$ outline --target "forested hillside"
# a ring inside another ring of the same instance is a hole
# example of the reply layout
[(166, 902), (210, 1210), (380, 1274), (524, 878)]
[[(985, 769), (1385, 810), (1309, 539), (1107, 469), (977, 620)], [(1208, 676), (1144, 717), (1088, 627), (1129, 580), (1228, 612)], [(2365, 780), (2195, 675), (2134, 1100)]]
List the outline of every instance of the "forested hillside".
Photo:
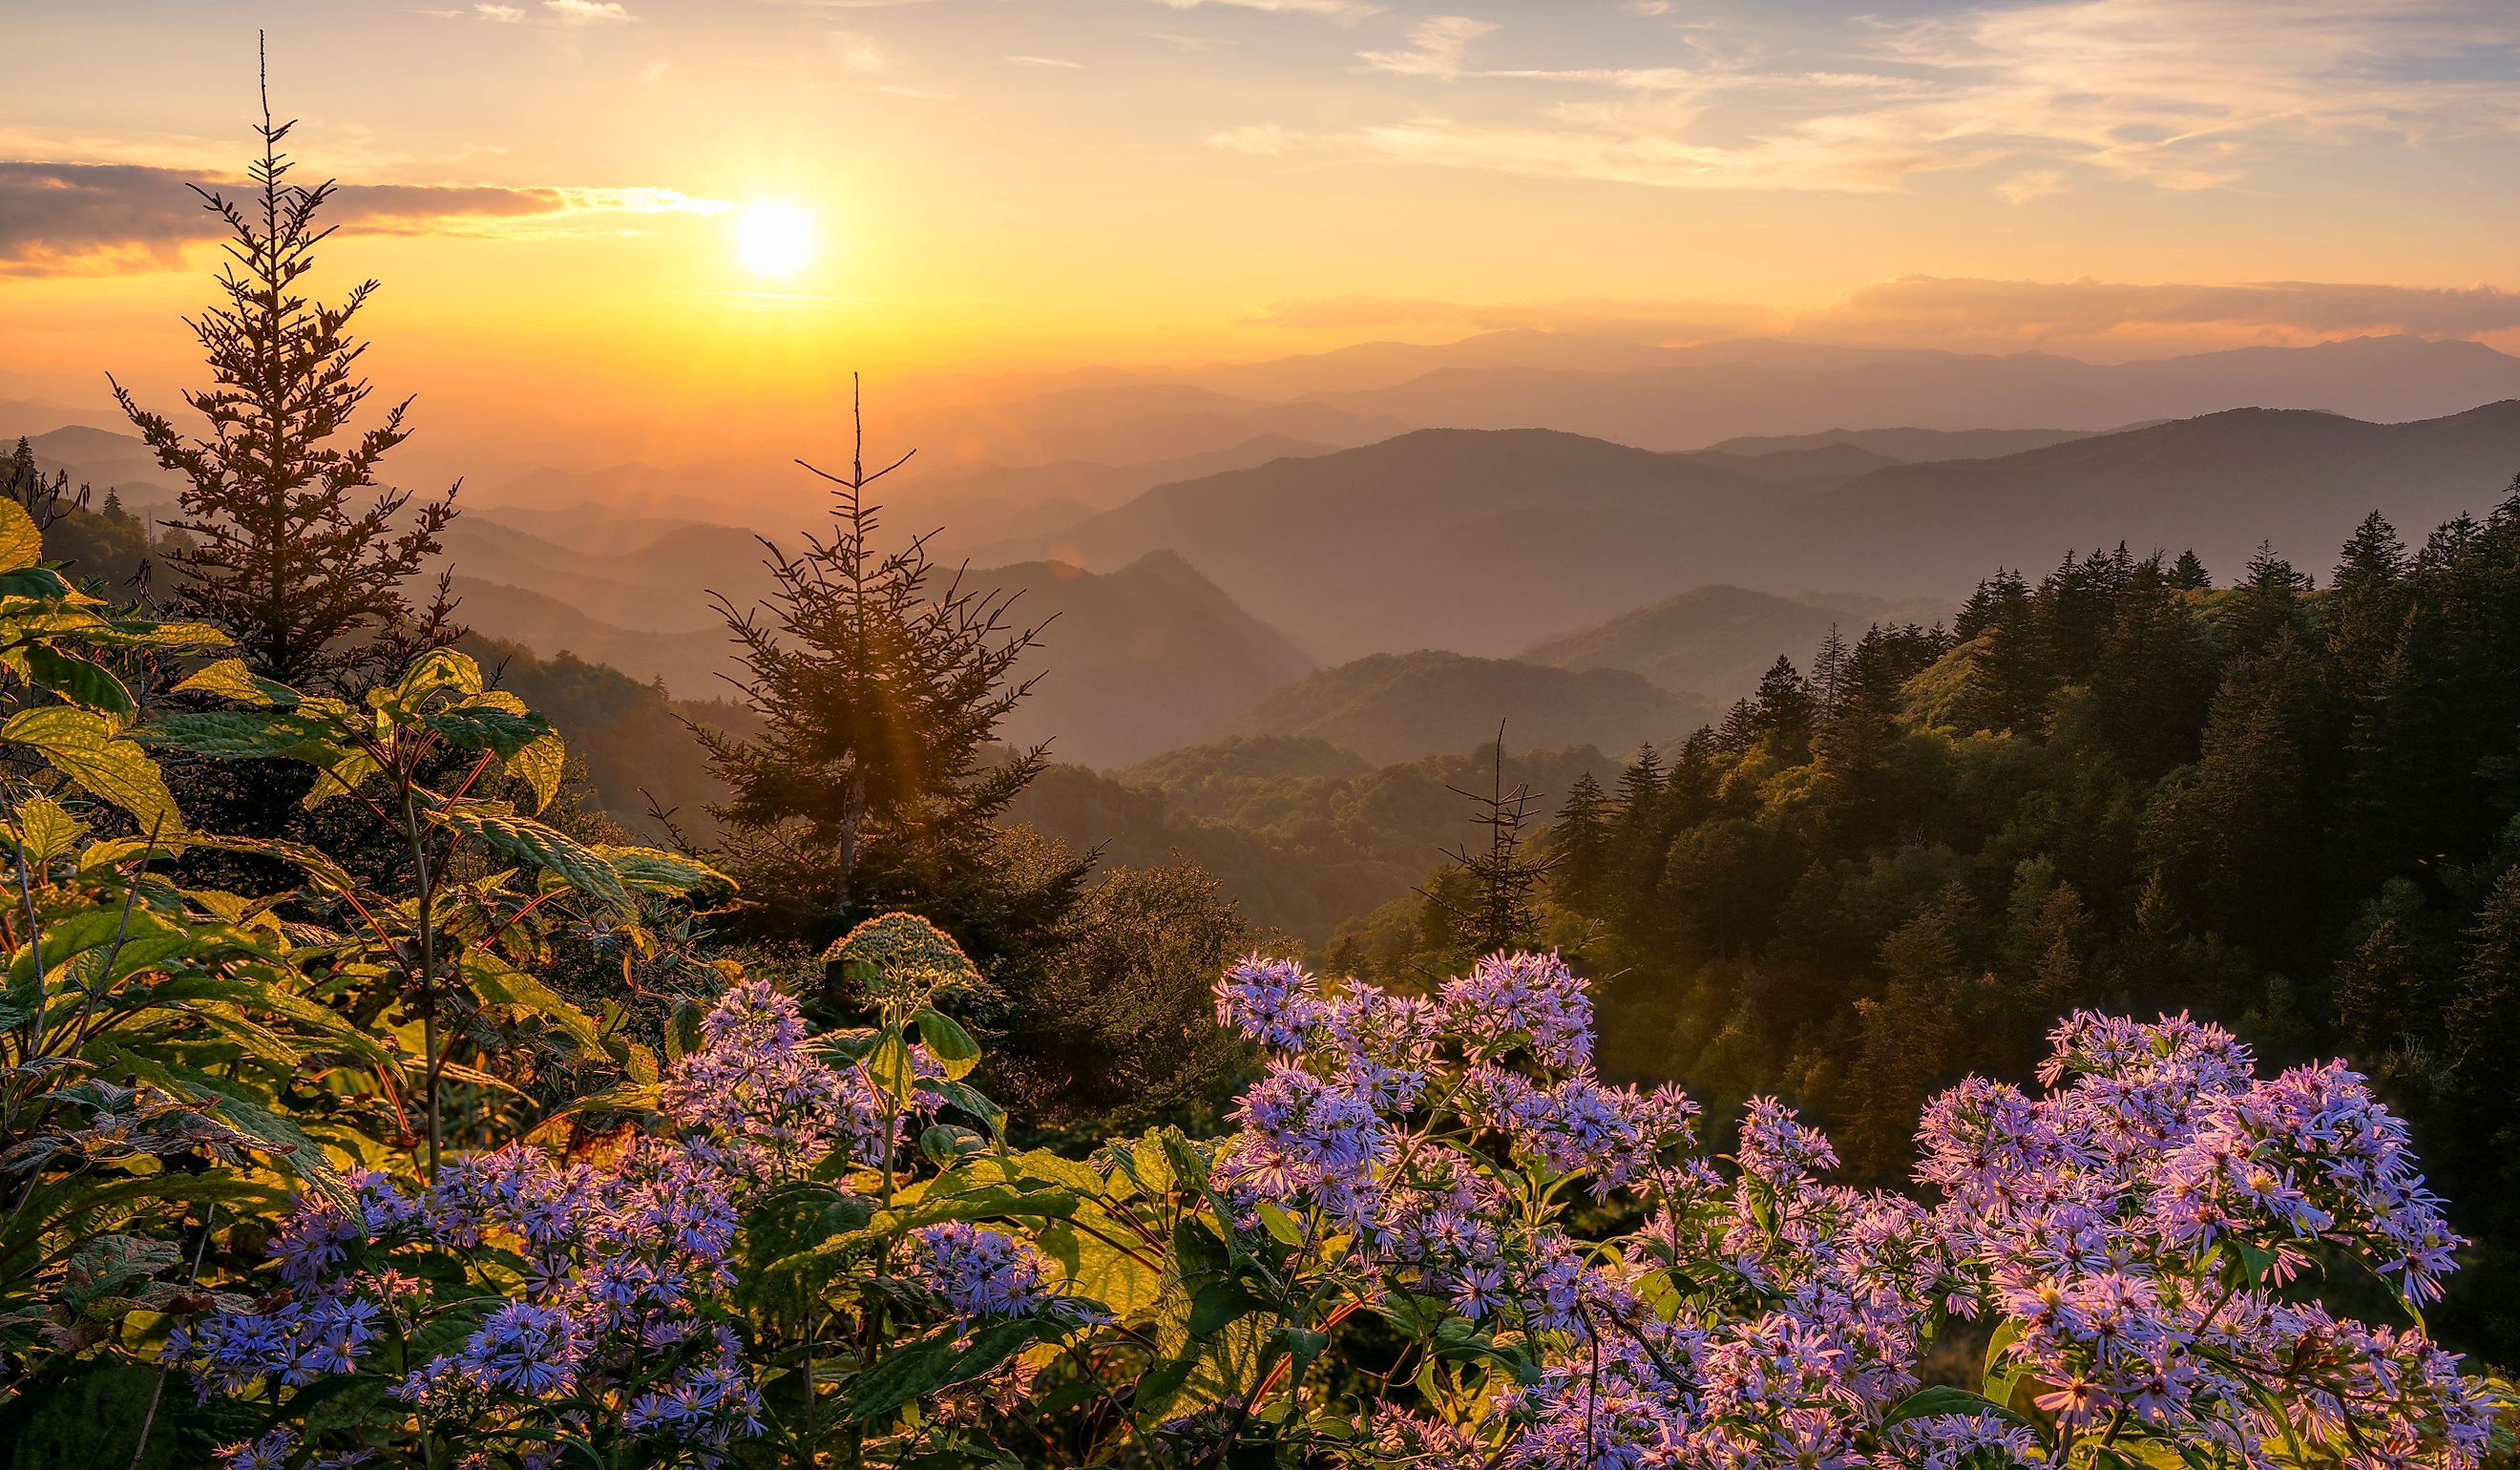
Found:
[(2501, 1343), (2520, 1325), (2520, 1282), (2502, 1259), (2520, 1209), (2506, 1062), (2520, 979), (2520, 494), (2482, 518), (2453, 517), (2410, 549), (2375, 514), (2359, 528), (2321, 583), (2267, 553), (2215, 585), (2195, 560), (2112, 551), (2073, 557), (2036, 580), (2002, 572), (1982, 584), (1948, 632), (1874, 630), (1802, 674), (1786, 668), (1714, 729), (1632, 762), (1612, 784), (1553, 788), (1550, 932), (1606, 984), (1606, 1064), (1630, 1076), (1678, 1078), (1714, 1099), (1778, 1090), (1830, 1117), (1851, 1168), (1874, 1179), (1896, 1175), (1920, 1098), (1975, 1069), (2019, 1076), (2037, 1058), (2052, 1016), (2077, 1004), (2221, 1019), (2279, 1059), (2344, 1050), (2371, 1070), (2433, 1144), (2438, 1182), (2495, 1269), (2443, 1310), (2455, 1330)]

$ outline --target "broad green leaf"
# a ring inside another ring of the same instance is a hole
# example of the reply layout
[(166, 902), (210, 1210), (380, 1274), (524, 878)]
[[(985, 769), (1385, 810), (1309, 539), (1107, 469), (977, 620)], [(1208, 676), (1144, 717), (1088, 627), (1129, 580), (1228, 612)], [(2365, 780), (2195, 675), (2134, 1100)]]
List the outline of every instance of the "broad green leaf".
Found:
[(73, 854), (90, 828), (50, 797), (34, 796), (19, 802), (15, 817), (16, 831), (30, 867), (38, 868)]
[(1256, 1207), (1260, 1222), (1271, 1236), (1290, 1248), (1300, 1248), (1304, 1242), (1302, 1227), (1282, 1209), (1273, 1203), (1263, 1201)]
[(450, 743), (466, 749), (495, 753), (503, 760), (510, 759), (553, 732), (548, 722), (538, 715), (516, 713), (481, 699), (473, 699), (424, 715), (421, 722)]
[(31, 682), (58, 694), (73, 704), (126, 720), (137, 712), (137, 705), (126, 687), (112, 671), (90, 660), (67, 654), (41, 644), (29, 646), (22, 650)]
[(1057, 1323), (1035, 1318), (1023, 1318), (986, 1326), (964, 1341), (952, 1327), (890, 1348), (874, 1365), (857, 1375), (846, 1390), (844, 1414), (855, 1422), (878, 1420), (938, 1391), (984, 1374), (1058, 1329)]
[(300, 701), (296, 691), (284, 685), (254, 675), (241, 658), (228, 658), (214, 661), (173, 687), (175, 691), (197, 691), (214, 694), (244, 703), (265, 707), (291, 707)]
[(176, 833), (185, 830), (181, 815), (155, 761), (133, 740), (121, 737), (113, 721), (93, 711), (63, 705), (53, 705), (20, 712), (0, 727), (0, 742), (15, 742), (40, 751), (51, 766), (75, 785), (125, 810), (145, 828)]
[(915, 1018), (921, 1040), (930, 1054), (941, 1066), (948, 1079), (958, 1080), (967, 1075), (976, 1066), (981, 1053), (979, 1046), (962, 1026), (949, 1017), (933, 1009), (922, 1009)]
[(480, 805), (450, 805), (428, 814), (431, 822), (473, 836), (499, 855), (533, 866), (579, 891), (606, 903), (627, 917), (637, 917), (637, 906), (619, 873), (599, 855), (559, 830), (538, 822)]
[(390, 693), (405, 709), (416, 712), (431, 694), (450, 690), (466, 694), (479, 694), (483, 685), (478, 665), (471, 656), (450, 648), (437, 648), (422, 655), (406, 672)]
[(1222, 1331), (1229, 1325), (1264, 1309), (1266, 1305), (1237, 1280), (1227, 1279), (1211, 1282), (1197, 1290), (1192, 1297), (1186, 1329), (1192, 1338), (1205, 1338)]
[(886, 1033), (868, 1063), (868, 1072), (877, 1087), (898, 1105), (907, 1105), (916, 1094), (916, 1082), (911, 1056), (901, 1032), (894, 1030)]
[(1134, 1322), (1155, 1306), (1165, 1282), (1161, 1253), (1137, 1239), (1129, 1227), (1089, 1205), (1068, 1218), (1043, 1221), (1031, 1231), (1035, 1244), (1058, 1266), (1079, 1294), (1102, 1304), (1123, 1322)]
[(318, 779), (299, 803), (301, 808), (311, 810), (333, 800), (355, 795), (360, 785), (382, 769), (379, 763), (364, 750), (352, 749), (336, 752), (333, 759), (315, 762), (319, 767)]
[(511, 1006), (549, 1021), (586, 1051), (602, 1050), (602, 1028), (585, 1011), (530, 974), (511, 966), (484, 951), (469, 948), (460, 962), (462, 976), (483, 1002)]
[(41, 534), (26, 510), (13, 498), (0, 497), (0, 570), (15, 570), (33, 566), (40, 559), (42, 551)]
[(1984, 1395), (1995, 1403), (2009, 1403), (2015, 1388), (2026, 1370), (2026, 1364), (2006, 1352), (2022, 1336), (2022, 1329), (2018, 1319), (2006, 1318), (1999, 1322), (1991, 1336), (1984, 1359), (1981, 1376)]
[(1917, 1390), (1888, 1410), (1881, 1422), (1884, 1428), (1912, 1419), (1933, 1416), (1989, 1414), (2017, 1425), (2027, 1425), (2031, 1422), (2008, 1406), (1977, 1394), (1949, 1385), (1934, 1385)]
[(343, 721), (311, 712), (312, 702), (285, 711), (231, 710), (162, 714), (134, 731), (134, 737), (150, 744), (221, 759), (298, 758), (321, 765), (339, 758), (348, 730)]
[(634, 891), (670, 897), (705, 890), (734, 891), (734, 880), (698, 860), (654, 848), (599, 844), (590, 849), (613, 869), (625, 885)]
[(565, 770), (565, 747), (557, 733), (547, 732), (508, 757), (505, 768), (507, 775), (524, 781), (535, 795), (533, 811), (537, 814), (548, 807), (557, 794)]
[(745, 1296), (757, 1301), (799, 1309), (808, 1304), (831, 1272), (817, 1252), (826, 1245), (863, 1230), (874, 1218), (873, 1204), (867, 1198), (811, 1180), (776, 1184), (756, 1194), (743, 1216), (741, 1248), (744, 1269), (741, 1278)]

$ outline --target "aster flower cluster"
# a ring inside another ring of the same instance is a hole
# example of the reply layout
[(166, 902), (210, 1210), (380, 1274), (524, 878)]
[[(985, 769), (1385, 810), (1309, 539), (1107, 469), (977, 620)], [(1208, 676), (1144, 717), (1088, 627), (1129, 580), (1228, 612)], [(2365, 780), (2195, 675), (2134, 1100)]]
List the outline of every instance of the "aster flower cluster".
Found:
[[(1697, 1149), (1694, 1105), (1677, 1092), (1609, 1086), (1592, 1072), (1592, 1019), (1584, 983), (1553, 956), (1498, 955), (1445, 984), (1432, 1002), (1354, 983), (1328, 987), (1290, 962), (1250, 958), (1217, 986), (1220, 1017), (1271, 1050), (1267, 1074), (1246, 1092), (1211, 1175), (1240, 1227), (1295, 1222), (1322, 1291), (1408, 1325), (1437, 1306), (1502, 1365), (1430, 1394), (1432, 1414), (1384, 1406), (1346, 1445), (1359, 1462), (1570, 1470), (1818, 1465), (1951, 1470), (2138, 1461), (2144, 1445), (2269, 1464), (2309, 1453), (2354, 1467), (2479, 1465), (2491, 1420), (2481, 1387), (2419, 1331), (2345, 1320), (2284, 1285), (2322, 1258), (2361, 1261), (2416, 1304), (2433, 1297), (2458, 1244), (2415, 1171), (2403, 1127), (2340, 1065), (2259, 1079), (2247, 1050), (2216, 1027), (2077, 1015), (2057, 1030), (2045, 1097), (1975, 1080), (1934, 1101), (1919, 1133), (1930, 1202), (1834, 1185), (1829, 1141), (1773, 1098), (1748, 1104), (1728, 1171)], [(1920, 1366), (1943, 1324), (1975, 1318), (1999, 1340), (1984, 1397), (1921, 1394)], [(1569, 1216), (1582, 1198), (1643, 1220), (1631, 1235), (1588, 1243)]]
[[(732, 1259), (742, 1197), (843, 1147), (857, 1158), (878, 1153), (884, 1117), (866, 1083), (814, 1057), (793, 1002), (764, 985), (735, 988), (706, 1016), (702, 1047), (681, 1062), (661, 1090), (670, 1137), (635, 1137), (603, 1164), (562, 1160), (522, 1142), (449, 1162), (432, 1185), (408, 1194), (378, 1175), (355, 1179), (348, 1198), (304, 1197), (271, 1245), (283, 1289), (248, 1310), (216, 1314), (169, 1342), (169, 1356), (193, 1368), (201, 1393), (241, 1394), (265, 1384), (290, 1389), (372, 1365), (380, 1342), (440, 1323), (464, 1328), (458, 1346), (414, 1364), (390, 1388), (418, 1418), (474, 1444), (516, 1439), (519, 1462), (537, 1459), (552, 1437), (629, 1437), (668, 1462), (718, 1463), (736, 1441), (761, 1432), (761, 1403), (721, 1300), (736, 1279)], [(490, 1305), (425, 1285), (450, 1257), (503, 1295)], [(240, 1464), (279, 1451), (257, 1441), (238, 1449)]]
[(2340, 1319), (2298, 1289), (2311, 1270), (2368, 1271), (2394, 1286), (2410, 1310), (2435, 1297), (2459, 1244), (2416, 1169), (2404, 1127), (2342, 1064), (2302, 1067), (2261, 1080), (2246, 1047), (2224, 1029), (2176, 1016), (2148, 1024), (2080, 1012), (2056, 1028), (2040, 1096), (1975, 1080), (1931, 1102), (1919, 1132), (1918, 1181), (1942, 1193), (1935, 1225), (2010, 1332), (2004, 1370), (2031, 1384), (2061, 1436), (2145, 1438), (2221, 1449), (2251, 1463), (2308, 1452), (2353, 1466), (2468, 1466), (2480, 1463), (2492, 1425), (2482, 1387), (2421, 1331)]
[[(892, 1115), (865, 1071), (834, 1069), (809, 1046), (805, 1023), (793, 1001), (763, 981), (746, 981), (729, 989), (702, 1021), (702, 1047), (684, 1059), (660, 1087), (661, 1107), (679, 1128), (684, 1148), (731, 1176), (763, 1180), (797, 1178), (836, 1146), (873, 1168), (907, 1140), (907, 1120)], [(909, 1047), (914, 1075), (930, 1080), (943, 1077), (943, 1069), (918, 1046)], [(933, 1112), (938, 1099), (923, 1091), (914, 1100), (914, 1112)]]
[(1103, 1318), (1100, 1309), (1061, 1293), (1051, 1262), (1035, 1245), (1000, 1230), (956, 1220), (913, 1230), (913, 1274), (958, 1320), (968, 1324), (990, 1318), (1044, 1317), (1077, 1324)]

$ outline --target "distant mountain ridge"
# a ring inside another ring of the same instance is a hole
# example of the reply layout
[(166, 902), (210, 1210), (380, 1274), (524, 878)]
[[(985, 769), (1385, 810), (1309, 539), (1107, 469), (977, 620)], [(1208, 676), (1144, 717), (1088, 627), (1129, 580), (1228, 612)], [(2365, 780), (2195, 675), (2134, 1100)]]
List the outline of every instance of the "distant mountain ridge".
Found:
[(1725, 585), (1701, 587), (1596, 625), (1538, 643), (1518, 655), (1526, 661), (1574, 670), (1616, 669), (1640, 674), (1663, 688), (1727, 700), (1748, 694), (1778, 654), (1790, 655), (1801, 666), (1834, 626), (1852, 645), (1872, 619), (1814, 601)]
[[(1812, 589), (1954, 601), (1997, 565), (2048, 565), (2067, 553), (2129, 540), (2139, 549), (2194, 550), (2227, 576), (2268, 538), (2318, 567), (2368, 510), (2412, 527), (2493, 505), (2520, 464), (2520, 402), (2503, 402), (2438, 419), (2381, 424), (2312, 411), (2239, 410), (2072, 440), (2005, 457), (1886, 466), (1807, 493), (1787, 493), (1732, 468), (1548, 430), (1421, 430), (1373, 445), (1160, 487), (1060, 535), (1062, 555), (1104, 568), (1168, 546), (1204, 570), (1228, 595), (1329, 662), (1424, 646), (1498, 656), (1716, 582), (1790, 598)], [(1041, 555), (1016, 544), (1003, 557)]]
[(1377, 654), (1322, 670), (1270, 695), (1228, 727), (1234, 736), (1305, 736), (1383, 764), (1433, 754), (1457, 754), (1497, 738), (1500, 722), (1508, 751), (1587, 744), (1605, 749), (1623, 749), (1684, 735), (1718, 713), (1712, 701), (1664, 690), (1629, 671), (1602, 669), (1580, 672), (1510, 660), (1476, 658), (1436, 649), (1401, 654)]

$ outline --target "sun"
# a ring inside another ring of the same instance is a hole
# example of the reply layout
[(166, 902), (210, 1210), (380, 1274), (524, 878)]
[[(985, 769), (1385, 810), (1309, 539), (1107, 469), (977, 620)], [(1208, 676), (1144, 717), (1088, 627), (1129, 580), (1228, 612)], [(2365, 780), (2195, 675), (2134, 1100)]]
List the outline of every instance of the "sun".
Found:
[(755, 274), (765, 277), (783, 279), (791, 276), (811, 258), (815, 245), (814, 218), (798, 205), (780, 201), (759, 201), (748, 206), (736, 221), (737, 253), (743, 264)]

